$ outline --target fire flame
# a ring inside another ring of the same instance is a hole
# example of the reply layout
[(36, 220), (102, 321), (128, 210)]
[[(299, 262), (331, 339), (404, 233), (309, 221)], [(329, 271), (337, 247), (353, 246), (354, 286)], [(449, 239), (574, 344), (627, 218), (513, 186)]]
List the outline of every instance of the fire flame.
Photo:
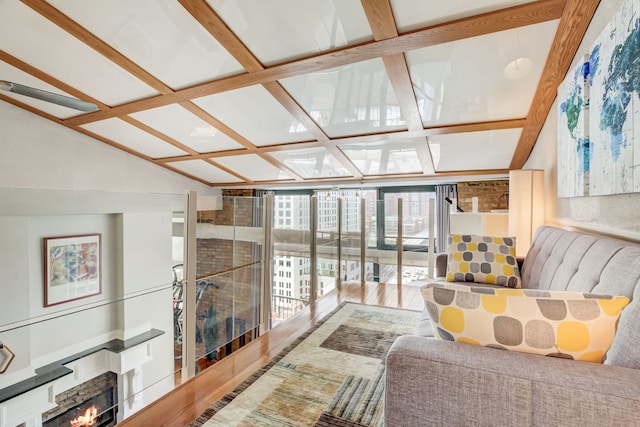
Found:
[(75, 419), (71, 420), (70, 427), (77, 427), (90, 426), (94, 425), (97, 419), (97, 409), (95, 405), (86, 410), (84, 416), (82, 415)]

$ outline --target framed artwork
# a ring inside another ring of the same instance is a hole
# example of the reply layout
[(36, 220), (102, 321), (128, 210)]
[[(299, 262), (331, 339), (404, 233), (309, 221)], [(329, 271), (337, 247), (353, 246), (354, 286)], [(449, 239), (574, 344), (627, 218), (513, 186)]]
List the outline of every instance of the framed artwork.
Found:
[(100, 294), (102, 290), (101, 285), (101, 234), (88, 234), (73, 236), (51, 237), (44, 238), (44, 306), (46, 307)]

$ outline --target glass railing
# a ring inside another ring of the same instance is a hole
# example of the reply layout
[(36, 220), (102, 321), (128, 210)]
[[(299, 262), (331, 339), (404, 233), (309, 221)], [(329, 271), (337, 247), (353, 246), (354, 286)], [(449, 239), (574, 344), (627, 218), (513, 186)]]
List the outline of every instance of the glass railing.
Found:
[(196, 251), (195, 311), (190, 320), (194, 323), (195, 336), (191, 338), (195, 346), (196, 374), (230, 354), (256, 337), (260, 321), (259, 316), (262, 291), (262, 275), (264, 230), (262, 226), (263, 218), (263, 199), (254, 197), (223, 197), (217, 210), (201, 211), (197, 212)]
[(271, 236), (271, 240), (273, 248), (272, 277), (270, 288), (271, 300), (271, 321), (272, 327), (276, 326), (297, 313), (310, 303), (311, 297), (311, 221), (311, 200), (309, 196), (303, 195), (283, 195), (273, 196), (273, 226)]
[(259, 292), (260, 288), (255, 286), (256, 278), (260, 278), (260, 262), (227, 272), (214, 275), (197, 280), (196, 303), (196, 334), (195, 338), (197, 367), (198, 372), (223, 358), (252, 340), (255, 336), (259, 323)]
[[(51, 396), (63, 402), (68, 394), (99, 386), (106, 390), (101, 397), (88, 397), (64, 418), (84, 416), (84, 401), (97, 403), (99, 413), (120, 421), (172, 390), (178, 384), (214, 364), (265, 332), (299, 313), (315, 299), (326, 296), (342, 283), (378, 282), (380, 286), (422, 283), (429, 274), (429, 218), (414, 201), (393, 206), (371, 199), (350, 198), (323, 200), (312, 213), (310, 196), (223, 197), (215, 210), (196, 212), (195, 279), (192, 286), (185, 281), (184, 236), (185, 215), (175, 214), (170, 232), (166, 215), (142, 214), (106, 215), (91, 219), (102, 227), (101, 292), (61, 301), (56, 305), (44, 307), (42, 290), (35, 276), (21, 278), (33, 285), (15, 287), (15, 292), (0, 303), (0, 408), (9, 425), (39, 425), (44, 420), (62, 419), (64, 404), (52, 409)], [(25, 247), (15, 253), (36, 259), (30, 264), (41, 265), (39, 255)], [(195, 310), (187, 310), (186, 288), (195, 293)], [(311, 232), (314, 215), (318, 223), (315, 233)], [(13, 274), (12, 281), (20, 282), (20, 274)], [(17, 255), (10, 260), (18, 264), (21, 258)], [(386, 227), (378, 227), (381, 217)]]
[(0, 356), (0, 404), (3, 426), (29, 425), (64, 426), (74, 425), (71, 421), (82, 419), (87, 426), (92, 422), (110, 426), (139, 410), (174, 388), (180, 369), (175, 359), (175, 332), (173, 327), (172, 284), (168, 283), (155, 287), (144, 287), (137, 291), (108, 298), (94, 297), (61, 304), (59, 308), (37, 317), (0, 325), (0, 341), (2, 345)]

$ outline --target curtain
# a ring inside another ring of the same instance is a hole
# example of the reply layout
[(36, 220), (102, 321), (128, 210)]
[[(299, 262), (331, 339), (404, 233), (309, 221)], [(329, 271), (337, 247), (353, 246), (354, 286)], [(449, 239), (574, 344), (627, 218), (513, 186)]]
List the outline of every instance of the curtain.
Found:
[(436, 253), (442, 253), (447, 251), (447, 237), (450, 231), (450, 214), (451, 204), (446, 201), (446, 197), (452, 200), (457, 199), (457, 184), (442, 184), (440, 185), (436, 185), (436, 217), (437, 221), (436, 226)]

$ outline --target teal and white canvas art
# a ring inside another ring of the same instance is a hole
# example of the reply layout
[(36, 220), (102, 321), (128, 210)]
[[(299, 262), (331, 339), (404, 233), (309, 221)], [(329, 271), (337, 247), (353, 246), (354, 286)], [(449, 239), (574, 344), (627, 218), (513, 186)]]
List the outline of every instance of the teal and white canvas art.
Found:
[(588, 195), (589, 183), (590, 156), (589, 119), (589, 86), (587, 82), (589, 67), (588, 56), (571, 72), (558, 88), (558, 115), (559, 119), (558, 128), (558, 197), (572, 197)]
[(635, 192), (640, 192), (640, 3), (636, 0), (627, 0), (598, 38), (590, 52), (589, 68), (590, 112), (590, 139), (593, 152), (590, 164), (589, 195), (593, 196)]

